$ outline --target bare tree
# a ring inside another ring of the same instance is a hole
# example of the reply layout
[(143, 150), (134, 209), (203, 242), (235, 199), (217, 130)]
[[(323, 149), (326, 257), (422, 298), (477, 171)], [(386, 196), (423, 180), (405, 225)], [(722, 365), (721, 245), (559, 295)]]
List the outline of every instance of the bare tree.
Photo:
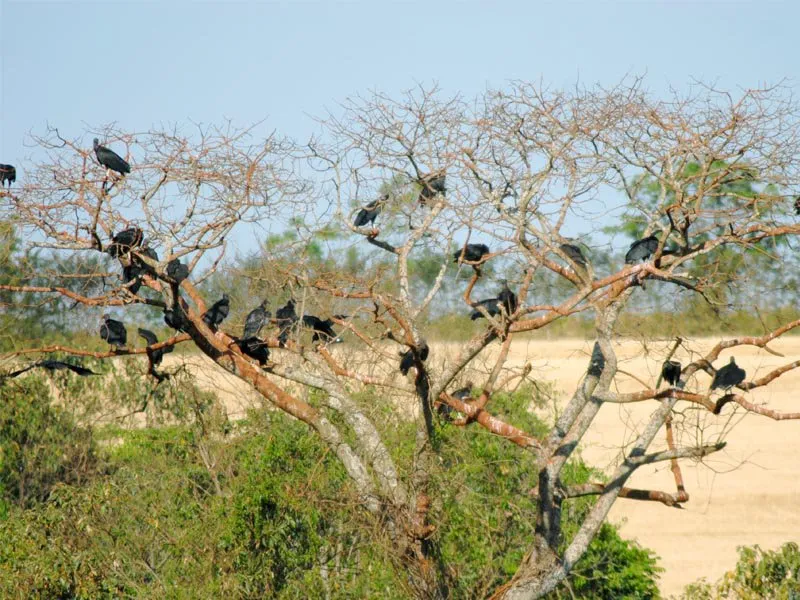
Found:
[[(157, 260), (144, 253), (145, 242), (116, 257), (121, 266), (145, 264), (142, 292), (134, 293), (129, 281), (99, 295), (85, 296), (60, 286), (0, 286), (3, 291), (63, 295), (86, 307), (145, 305), (186, 315), (180, 332), (149, 350), (189, 341), (225, 369), (245, 380), (275, 407), (303, 421), (323, 439), (343, 464), (367, 511), (380, 519), (397, 550), (397, 568), (406, 571), (409, 591), (420, 598), (447, 598), (452, 576), (437, 550), (437, 526), (429, 514), (436, 497), (430, 479), (439, 466), (436, 408), (446, 404), (459, 414), (454, 425), (482, 428), (513, 443), (538, 476), (536, 534), (515, 576), (493, 593), (495, 598), (537, 598), (556, 588), (583, 554), (618, 497), (677, 506), (688, 501), (679, 461), (696, 460), (722, 449), (724, 441), (676, 445), (674, 410), (679, 401), (717, 415), (729, 403), (776, 420), (798, 418), (748, 400), (745, 395), (799, 366), (795, 362), (721, 392), (715, 401), (699, 373), (714, 374), (713, 364), (724, 351), (744, 345), (763, 347), (800, 324), (792, 320), (757, 336), (728, 339), (683, 367), (677, 386), (664, 388), (639, 376), (639, 392), (615, 392), (620, 374), (613, 344), (617, 323), (636, 296), (657, 285), (660, 293), (696, 296), (719, 311), (719, 286), (760, 285), (759, 272), (743, 274), (758, 255), (775, 266), (791, 260), (788, 245), (765, 247), (776, 240), (792, 241), (800, 232), (793, 208), (800, 152), (797, 105), (782, 87), (730, 94), (699, 85), (689, 94), (657, 101), (633, 78), (613, 87), (554, 91), (520, 81), (469, 102), (424, 87), (396, 99), (377, 94), (346, 101), (341, 111), (322, 120), (322, 136), (301, 147), (275, 135), (254, 143), (252, 131), (199, 128), (188, 135), (178, 131), (129, 134), (107, 128), (99, 136), (129, 160), (134, 171), (123, 179), (102, 170), (84, 139), (67, 140), (54, 129), (36, 141), (47, 154), (19, 191), (4, 192), (4, 200), (33, 245), (68, 253), (105, 252), (114, 233), (135, 225), (161, 254)], [(243, 353), (225, 325), (215, 332), (201, 320), (207, 306), (198, 286), (218, 267), (235, 227), (282, 218), (297, 233), (286, 247), (269, 249), (263, 259), (277, 281), (295, 300), (299, 317), (284, 345), (270, 328), (270, 361), (262, 366)], [(585, 374), (544, 440), (492, 414), (495, 393), (530, 378), (530, 367), (511, 367), (508, 358), (514, 337), (566, 319), (592, 319), (596, 344)], [(604, 403), (651, 402), (652, 416), (607, 482), (569, 487), (561, 474)], [(463, 286), (463, 311), (476, 311), (480, 328), (454, 355), (425, 340), (425, 318), (455, 268), (472, 272)], [(567, 231), (596, 233), (606, 214), (617, 215), (657, 242), (640, 262), (600, 264), (585, 245), (580, 255)], [(386, 441), (387, 424), (358, 398), (366, 387), (416, 424), (414, 461), (409, 469), (399, 467)], [(310, 263), (302, 248), (332, 232), (330, 244), (340, 250), (358, 242), (371, 252), (357, 273)], [(637, 467), (670, 460), (676, 491), (634, 489), (626, 485)], [(573, 538), (564, 540), (561, 508), (573, 497), (596, 495), (595, 503)], [(349, 332), (356, 343), (344, 348), (331, 347), (329, 335), (309, 335), (303, 316), (324, 311), (332, 327)], [(442, 259), (426, 286), (413, 279), (414, 256), (424, 251)], [(102, 357), (146, 353), (145, 348), (105, 352), (51, 346), (22, 352), (64, 352)], [(488, 264), (504, 268), (517, 302), (502, 301), (500, 281), (484, 282)], [(537, 303), (537, 284), (558, 279), (565, 284), (557, 302)], [(187, 264), (192, 275), (181, 282), (168, 274), (167, 265), (176, 258)], [(464, 262), (466, 243), (485, 243), (490, 250), (477, 260)], [(714, 268), (724, 251), (740, 258), (737, 273)], [(362, 207), (381, 210), (374, 220), (353, 220)], [(477, 394), (452, 394), (470, 376)], [(666, 436), (665, 449), (650, 449), (662, 427)], [(499, 300), (478, 303), (477, 289)], [(606, 199), (621, 192), (622, 200), (611, 206)], [(408, 378), (398, 375), (402, 355)], [(745, 194), (735, 184), (750, 181)], [(701, 258), (707, 267), (692, 269)]]

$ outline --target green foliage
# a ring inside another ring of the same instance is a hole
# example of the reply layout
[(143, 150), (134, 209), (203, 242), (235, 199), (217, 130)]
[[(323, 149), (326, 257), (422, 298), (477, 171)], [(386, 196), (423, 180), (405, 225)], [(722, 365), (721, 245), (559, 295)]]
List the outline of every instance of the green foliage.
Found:
[(776, 550), (763, 550), (758, 545), (738, 548), (739, 560), (734, 570), (727, 573), (714, 585), (701, 580), (686, 587), (681, 600), (718, 600), (728, 598), (736, 598), (740, 600), (760, 600), (766, 598), (777, 600), (795, 600), (800, 597), (800, 549), (796, 543), (788, 542)]
[(654, 599), (660, 597), (656, 581), (660, 571), (654, 553), (620, 537), (616, 529), (611, 525), (605, 522), (579, 562), (573, 570), (567, 583), (548, 596), (554, 600), (581, 598), (602, 600), (641, 599)]
[[(615, 327), (616, 334), (623, 338), (638, 338), (642, 337), (662, 339), (678, 336), (695, 337), (718, 335), (760, 335), (785, 323), (800, 318), (800, 310), (792, 306), (770, 310), (757, 311), (747, 310), (725, 310), (716, 312), (706, 303), (701, 300), (690, 303), (685, 310), (677, 311), (630, 312), (621, 314)], [(486, 325), (485, 321), (472, 322), (466, 315), (445, 315), (426, 324), (423, 335), (429, 340), (460, 342), (467, 340)], [(576, 316), (569, 319), (557, 320), (544, 330), (516, 335), (515, 340), (572, 338), (589, 339), (595, 332), (593, 318)], [(784, 335), (799, 335), (794, 330)]]
[[(369, 545), (358, 544), (358, 501), (349, 490), (349, 482), (335, 458), (301, 425), (279, 415), (270, 434), (243, 432), (241, 436), (214, 441), (194, 428), (178, 427), (128, 432), (115, 430), (105, 458), (111, 466), (107, 475), (84, 486), (60, 486), (47, 502), (23, 511), (10, 506), (7, 518), (0, 520), (0, 597), (97, 598), (103, 597), (284, 598), (324, 598), (326, 585), (339, 597), (391, 597), (398, 584), (379, 556)], [(326, 564), (331, 574), (327, 580), (320, 574)]]
[(455, 342), (466, 342), (479, 331), (487, 326), (485, 320), (476, 322), (470, 320), (468, 311), (463, 314), (448, 314), (434, 320), (427, 324), (424, 330), (426, 338), (430, 340), (448, 341)]
[[(616, 332), (623, 337), (638, 337), (642, 336), (664, 338), (679, 336), (727, 335), (739, 334), (744, 335), (761, 335), (785, 323), (800, 318), (800, 310), (790, 307), (768, 311), (746, 311), (742, 310), (714, 312), (706, 303), (698, 302), (689, 309), (679, 312), (660, 312), (649, 314), (622, 314), (616, 326)], [(797, 335), (794, 331), (787, 335)]]
[[(382, 524), (366, 516), (340, 462), (305, 426), (279, 413), (251, 413), (248, 420), (232, 426), (224, 417), (207, 408), (194, 414), (190, 424), (139, 430), (106, 427), (98, 436), (105, 469), (92, 477), (55, 485), (43, 502), (31, 503), (26, 510), (10, 503), (0, 517), (0, 597), (97, 598), (113, 597), (170, 598), (409, 598), (402, 563)], [(536, 500), (529, 492), (535, 484), (535, 466), (520, 449), (478, 428), (458, 428), (442, 422), (441, 464), (436, 468), (435, 481), (442, 493), (442, 504), (432, 508), (444, 561), (454, 576), (453, 598), (472, 598), (487, 594), (514, 572), (533, 533)], [(609, 525), (595, 543), (569, 583), (578, 597), (650, 597), (656, 576), (652, 556), (621, 539)], [(528, 408), (541, 401), (530, 387), (495, 397), (493, 409), (541, 437), (548, 429)], [(571, 483), (596, 475), (580, 463), (571, 463), (565, 473)], [(408, 468), (413, 447), (391, 447), (400, 464)], [(568, 503), (568, 520), (573, 510), (588, 511), (590, 498)], [(46, 388), (32, 377), (23, 381), (46, 395)], [(378, 404), (368, 391), (361, 400)], [(608, 582), (596, 576), (603, 570)], [(409, 433), (398, 429), (398, 439)]]
[(258, 435), (248, 440), (238, 451), (237, 467), (243, 474), (232, 504), (230, 516), (231, 527), (222, 544), (235, 555), (235, 566), (240, 575), (241, 586), (246, 595), (255, 597), (272, 596), (296, 585), (295, 593), (299, 594), (306, 585), (319, 586), (319, 580), (298, 575), (314, 570), (316, 559), (325, 543), (324, 532), (329, 522), (320, 506), (307, 503), (305, 477), (317, 467), (325, 470), (326, 476), (317, 480), (314, 493), (333, 499), (345, 484), (346, 477), (340, 464), (324, 450), (318, 439), (296, 430), (297, 437), (290, 438), (283, 429), (266, 436)]
[(409, 260), (409, 279), (426, 290), (430, 288), (434, 283), (441, 269), (443, 264), (448, 259), (441, 252), (437, 252), (425, 247), (417, 256)]
[(166, 430), (152, 435), (148, 442), (137, 446), (135, 452), (122, 446), (123, 459), (116, 461), (113, 453), (108, 457), (113, 467), (109, 475), (83, 487), (71, 486), (58, 488), (49, 502), (22, 513), (14, 512), (0, 526), (0, 535), (10, 542), (5, 552), (0, 554), (0, 595), (4, 597), (40, 597), (85, 598), (114, 597), (154, 597), (167, 591), (184, 590), (184, 595), (194, 589), (203, 590), (203, 597), (212, 597), (222, 591), (225, 581), (214, 583), (214, 572), (224, 568), (224, 563), (217, 559), (214, 549), (221, 534), (219, 525), (210, 516), (210, 478), (195, 462), (185, 460), (187, 444), (193, 439), (183, 433)]
[(72, 416), (63, 409), (51, 404), (49, 391), (43, 379), (29, 376), (17, 381), (0, 383), (0, 503), (13, 502), (24, 508), (48, 499), (54, 487), (59, 483), (80, 484), (90, 478), (97, 468), (96, 451), (90, 430), (77, 424)]
[[(604, 227), (603, 232), (610, 235), (621, 234), (632, 240), (643, 238), (648, 218), (658, 210), (664, 211), (660, 224), (664, 229), (671, 228), (666, 208), (706, 192), (701, 201), (705, 211), (695, 215), (688, 231), (689, 241), (692, 246), (730, 233), (728, 220), (718, 220), (717, 211), (738, 210), (739, 214), (755, 212), (755, 217), (766, 220), (787, 209), (786, 203), (763, 200), (759, 197), (781, 197), (774, 185), (765, 185), (755, 168), (745, 163), (731, 164), (716, 160), (704, 174), (699, 163), (689, 163), (682, 166), (680, 185), (674, 188), (648, 174), (641, 175), (632, 182), (634, 197), (628, 206), (619, 225)], [(703, 281), (707, 297), (724, 306), (749, 302), (768, 309), (785, 306), (795, 297), (798, 283), (787, 264), (794, 258), (785, 236), (777, 236), (754, 243), (721, 246), (696, 257), (681, 269), (695, 280)], [(684, 224), (686, 215), (679, 209), (672, 208), (670, 213), (674, 224), (679, 230)], [(673, 229), (665, 247), (671, 248), (684, 241), (679, 231)], [(692, 306), (683, 305), (690, 311)]]
[[(515, 573), (534, 533), (536, 501), (531, 492), (537, 484), (535, 463), (517, 447), (481, 429), (444, 426), (441, 455), (443, 467), (437, 478), (437, 493), (444, 501), (433, 521), (439, 525), (438, 534), (445, 563), (454, 571), (454, 598), (484, 597)], [(551, 598), (658, 598), (658, 590), (656, 582), (659, 570), (654, 555), (632, 543), (621, 539), (613, 526), (605, 525), (567, 581), (552, 594)], [(531, 405), (544, 402), (531, 387), (512, 393), (496, 394), (492, 401), (492, 411), (539, 437), (547, 435), (548, 427), (529, 410)], [(578, 519), (584, 517), (593, 502), (589, 497), (567, 502), (564, 509), (566, 543), (577, 529)], [(599, 479), (601, 475), (580, 462), (570, 462), (562, 474), (566, 484), (576, 484)]]
[[(442, 505), (432, 519), (438, 526), (438, 536), (445, 562), (454, 572), (455, 596), (460, 598), (483, 597), (506, 580), (518, 567), (527, 545), (520, 540), (532, 540), (535, 523), (535, 498), (529, 493), (535, 486), (535, 466), (532, 461), (520, 460), (520, 449), (480, 429), (445, 426), (442, 435), (441, 452), (443, 467), (435, 477), (436, 497), (442, 497)], [(533, 414), (519, 407), (531, 403), (531, 389), (512, 394), (501, 394), (493, 400), (493, 410), (525, 420), (519, 425), (540, 435), (547, 429)]]
[[(0, 221), (0, 284), (18, 286), (48, 286), (62, 287), (79, 294), (89, 296), (99, 293), (104, 284), (102, 274), (109, 270), (109, 257), (102, 255), (89, 256), (79, 253), (67, 255), (20, 249), (19, 238), (13, 222)], [(28, 344), (34, 339), (36, 344), (65, 341), (77, 332), (92, 325), (96, 317), (66, 310), (73, 305), (73, 301), (57, 293), (45, 298), (33, 292), (18, 292), (0, 291), (0, 349), (6, 350)]]

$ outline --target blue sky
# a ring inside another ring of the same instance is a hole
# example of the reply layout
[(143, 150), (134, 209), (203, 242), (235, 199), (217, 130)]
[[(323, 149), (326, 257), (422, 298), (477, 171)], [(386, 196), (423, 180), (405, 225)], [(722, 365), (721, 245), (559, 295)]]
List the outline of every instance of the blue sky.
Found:
[(438, 81), (445, 90), (470, 95), (513, 78), (540, 79), (555, 86), (597, 82), (612, 84), (628, 72), (647, 73), (648, 86), (656, 93), (669, 84), (682, 89), (693, 77), (716, 81), (729, 88), (798, 77), (796, 30), (800, 15), (799, 3), (533, 3), (292, 2), (279, 3), (159, 2), (17, 2), (2, 0), (0, 7), (2, 65), (0, 162), (24, 162), (26, 132), (42, 130), (46, 121), (77, 135), (86, 123), (97, 126), (115, 120), (122, 128), (141, 129), (164, 122), (192, 120), (217, 123), (227, 116), (244, 125), (261, 119), (292, 136), (304, 137), (314, 128), (309, 115), (318, 115), (348, 96), (371, 88), (393, 93), (421, 82)]
[(322, 115), (350, 95), (374, 89), (393, 94), (421, 82), (438, 81), (445, 92), (458, 92), (467, 97), (512, 79), (539, 79), (554, 87), (599, 83), (611, 85), (628, 73), (647, 74), (646, 85), (657, 95), (671, 85), (682, 90), (696, 77), (728, 88), (751, 87), (788, 78), (790, 86), (798, 86), (798, 54), (795, 29), (800, 19), (800, 3), (688, 2), (586, 3), (485, 2), (280, 2), (19, 2), (0, 0), (0, 49), (2, 56), (0, 86), (0, 162), (16, 164), (22, 178), (32, 148), (26, 146), (28, 131), (42, 132), (48, 122), (70, 137), (79, 135), (86, 127), (116, 122), (122, 129), (143, 130), (164, 123), (195, 121), (218, 123), (228, 117), (241, 126), (265, 119), (265, 130), (274, 129), (303, 140), (316, 128), (310, 115)]

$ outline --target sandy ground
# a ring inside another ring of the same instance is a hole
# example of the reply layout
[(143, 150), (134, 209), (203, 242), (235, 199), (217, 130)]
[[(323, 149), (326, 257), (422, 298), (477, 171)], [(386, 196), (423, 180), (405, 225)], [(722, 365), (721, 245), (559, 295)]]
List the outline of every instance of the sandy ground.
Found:
[[(729, 446), (701, 463), (682, 461), (682, 471), (690, 500), (681, 511), (656, 503), (619, 499), (609, 517), (621, 527), (622, 534), (656, 551), (666, 572), (661, 577), (661, 591), (667, 595), (679, 593), (683, 586), (703, 576), (713, 582), (736, 563), (736, 546), (757, 544), (770, 549), (790, 540), (800, 541), (800, 462), (794, 458), (800, 453), (800, 421), (775, 421), (759, 415), (745, 415), (740, 407), (728, 404), (718, 417), (680, 402), (676, 422), (677, 443), (712, 443), (723, 437)], [(553, 384), (549, 406), (541, 409), (543, 417), (552, 419), (553, 410), (565, 404), (585, 371), (592, 345), (580, 340), (536, 341), (515, 341), (508, 360), (515, 365), (531, 364), (533, 378)], [(580, 447), (583, 458), (593, 466), (609, 471), (617, 464), (621, 449), (632, 441), (656, 405), (651, 401), (633, 405), (605, 404)], [(263, 404), (258, 395), (202, 357), (182, 358), (174, 355), (169, 361), (189, 360), (202, 386), (216, 391), (233, 419), (244, 414), (246, 408)], [(670, 342), (644, 344), (628, 340), (617, 347), (620, 368), (653, 385)], [(751, 380), (775, 367), (800, 358), (800, 338), (794, 337), (773, 342), (770, 347), (785, 356), (781, 357), (746, 346), (732, 352)], [(752, 401), (787, 411), (800, 411), (800, 372), (789, 372), (766, 388), (747, 394)], [(675, 484), (667, 463), (639, 469), (628, 485), (674, 492)], [(456, 349), (453, 345), (433, 345), (430, 360), (443, 360)], [(617, 384), (620, 391), (641, 390), (641, 383), (619, 374)], [(716, 340), (693, 340), (686, 343), (691, 352), (705, 352)], [(691, 390), (707, 390), (710, 380), (703, 372), (686, 387)], [(676, 357), (686, 362), (691, 353), (682, 349)], [(731, 353), (724, 352), (716, 367), (726, 364)], [(662, 435), (651, 450), (665, 447)]]
[[(665, 570), (660, 581), (663, 594), (678, 594), (685, 585), (703, 576), (713, 582), (736, 563), (736, 546), (757, 544), (770, 549), (790, 540), (800, 541), (800, 460), (800, 421), (774, 421), (766, 417), (744, 413), (729, 403), (718, 417), (679, 403), (682, 437), (686, 444), (699, 439), (708, 444), (723, 437), (729, 446), (701, 463), (682, 461), (683, 478), (691, 499), (681, 511), (656, 503), (620, 499), (612, 509), (610, 519), (621, 526), (622, 534), (656, 551)], [(654, 408), (654, 401), (630, 405), (604, 405), (582, 444), (582, 455), (590, 464), (608, 469), (615, 467), (621, 448), (633, 439)], [(557, 383), (557, 404), (565, 403), (586, 366), (591, 346), (580, 341), (564, 341), (519, 343), (513, 349), (512, 359), (521, 362), (527, 357), (539, 377)], [(731, 351), (751, 379), (783, 364), (800, 359), (800, 338), (793, 337), (775, 342), (769, 346), (785, 356), (779, 357), (749, 346)], [(664, 353), (671, 343), (644, 345), (628, 341), (618, 348), (621, 368), (652, 384), (656, 379)], [(800, 411), (800, 372), (790, 372), (766, 388), (748, 394), (749, 400), (787, 411)], [(628, 484), (633, 487), (674, 491), (675, 484), (667, 463), (640, 469)], [(703, 373), (686, 387), (696, 390), (707, 390), (711, 380)], [(623, 376), (618, 377), (621, 392), (640, 389), (640, 385)], [(693, 351), (705, 351), (717, 341), (699, 340), (688, 343)], [(715, 366), (726, 364), (731, 352), (724, 352)], [(677, 355), (685, 363), (690, 355), (683, 351)], [(658, 448), (664, 447), (663, 437), (657, 440)]]

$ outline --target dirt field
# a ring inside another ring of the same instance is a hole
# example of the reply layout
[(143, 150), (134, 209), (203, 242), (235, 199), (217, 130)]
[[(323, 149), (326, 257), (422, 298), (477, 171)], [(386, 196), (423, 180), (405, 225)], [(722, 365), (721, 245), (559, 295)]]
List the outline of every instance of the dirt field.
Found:
[[(770, 549), (790, 540), (800, 541), (800, 460), (800, 421), (776, 421), (757, 415), (747, 415), (728, 404), (718, 417), (679, 404), (677, 408), (684, 413), (684, 440), (700, 439), (713, 443), (723, 432), (729, 445), (702, 464), (683, 461), (682, 470), (690, 500), (682, 511), (654, 503), (620, 499), (612, 510), (611, 520), (622, 525), (622, 534), (656, 551), (665, 570), (660, 587), (665, 595), (679, 593), (683, 586), (703, 576), (713, 581), (735, 565), (737, 546), (757, 544)], [(636, 405), (604, 405), (583, 444), (583, 457), (595, 466), (614, 467), (620, 448), (632, 439), (653, 408), (653, 401)], [(526, 354), (541, 377), (558, 383), (560, 403), (564, 403), (586, 364), (590, 347), (581, 342), (560, 341), (515, 346), (514, 358), (521, 362)], [(747, 372), (748, 379), (800, 358), (800, 339), (793, 337), (769, 345), (784, 358), (748, 347), (733, 350), (738, 362)], [(645, 358), (642, 345), (629, 341), (619, 348), (620, 367), (651, 383), (656, 379), (667, 343), (647, 348), (653, 354)], [(747, 395), (751, 400), (788, 411), (800, 411), (800, 372), (790, 372), (766, 388)], [(667, 464), (640, 469), (628, 485), (674, 491), (674, 481)], [(705, 391), (711, 381), (704, 373), (687, 387)], [(703, 352), (717, 340), (696, 340), (690, 347)], [(620, 376), (622, 392), (637, 389), (637, 384)], [(725, 364), (732, 353), (726, 352), (715, 365)], [(678, 354), (687, 363), (687, 353)]]
[[(770, 549), (790, 540), (800, 541), (800, 460), (800, 421), (776, 421), (757, 415), (744, 416), (741, 408), (727, 405), (718, 417), (682, 404), (678, 404), (680, 432), (678, 442), (714, 442), (723, 434), (729, 446), (700, 464), (685, 461), (681, 464), (690, 501), (680, 510), (653, 503), (620, 499), (611, 512), (611, 520), (621, 525), (623, 534), (656, 551), (665, 570), (660, 585), (666, 595), (678, 593), (684, 585), (704, 576), (712, 582), (736, 563), (736, 546), (757, 544)], [(534, 378), (555, 384), (551, 406), (563, 406), (587, 367), (590, 344), (576, 340), (518, 341), (512, 348), (510, 360), (518, 366), (530, 361)], [(621, 448), (632, 441), (656, 404), (652, 401), (633, 405), (604, 405), (582, 445), (582, 456), (593, 466), (610, 470), (615, 466)], [(628, 340), (618, 347), (619, 368), (649, 383), (655, 382), (668, 342), (646, 345)], [(783, 358), (745, 346), (732, 352), (750, 380), (779, 365), (800, 359), (800, 338), (792, 337), (770, 344)], [(212, 366), (198, 369), (201, 384), (217, 389), (233, 417), (260, 400), (239, 381)], [(800, 372), (790, 372), (766, 388), (749, 394), (751, 400), (777, 409), (800, 411)], [(667, 463), (640, 469), (628, 485), (674, 491), (674, 482)], [(443, 344), (432, 346), (432, 360), (442, 360), (456, 348)], [(622, 375), (617, 378), (620, 391), (639, 389), (641, 385)], [(714, 341), (694, 340), (687, 343), (693, 352), (706, 351)], [(709, 386), (709, 376), (702, 374), (686, 388), (704, 390)], [(728, 362), (728, 351), (715, 363), (718, 367)], [(685, 363), (690, 355), (684, 351), (676, 356)], [(552, 408), (542, 410), (544, 416), (552, 419)], [(204, 359), (194, 358), (198, 366)]]

